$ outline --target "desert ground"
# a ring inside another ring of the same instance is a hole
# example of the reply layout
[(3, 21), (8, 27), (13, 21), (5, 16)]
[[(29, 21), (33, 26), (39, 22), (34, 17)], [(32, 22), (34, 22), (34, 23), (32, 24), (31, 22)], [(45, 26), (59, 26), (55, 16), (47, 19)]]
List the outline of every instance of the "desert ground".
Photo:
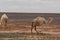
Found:
[[(25, 14), (27, 13), (23, 14), (18, 14), (20, 13), (16, 14), (7, 14), (9, 18), (9, 19), (8, 23), (6, 27), (1, 27), (1, 24), (0, 27), (0, 40), (60, 40), (60, 23), (59, 25), (60, 21), (60, 14), (36, 14), (38, 13), (34, 14)], [(37, 34), (33, 28), (33, 33), (31, 35), (31, 22), (35, 17), (40, 16), (41, 15), (47, 18), (50, 17), (52, 17), (56, 19), (52, 22), (53, 23), (49, 25), (37, 26), (37, 29), (39, 33)], [(0, 16), (2, 15), (1, 13)]]
[(53, 25), (43, 26), (39, 27), (41, 26), (37, 27), (37, 29), (39, 32), (39, 34), (36, 33), (34, 29), (32, 35), (31, 32), (31, 26), (29, 25), (17, 25), (19, 26), (14, 25), (10, 25), (7, 27), (3, 27), (5, 28), (1, 27), (0, 30), (0, 40), (60, 40), (60, 25)]

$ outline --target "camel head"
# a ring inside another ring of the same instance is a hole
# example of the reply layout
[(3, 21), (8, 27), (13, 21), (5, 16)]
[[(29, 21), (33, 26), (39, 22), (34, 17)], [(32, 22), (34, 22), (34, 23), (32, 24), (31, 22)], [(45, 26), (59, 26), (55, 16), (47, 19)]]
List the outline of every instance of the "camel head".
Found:
[(47, 24), (51, 24), (54, 19), (53, 17), (49, 17), (47, 20)]

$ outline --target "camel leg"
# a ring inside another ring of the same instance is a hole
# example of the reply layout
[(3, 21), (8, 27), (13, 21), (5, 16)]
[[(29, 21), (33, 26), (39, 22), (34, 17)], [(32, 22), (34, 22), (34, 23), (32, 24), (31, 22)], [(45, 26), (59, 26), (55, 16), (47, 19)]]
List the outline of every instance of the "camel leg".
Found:
[(32, 25), (31, 30), (31, 34), (34, 27)]
[(1, 28), (0, 26), (1, 30), (3, 27), (3, 23), (1, 23)]
[(4, 29), (4, 23), (1, 22), (1, 28)]
[(5, 26), (7, 26), (7, 20), (5, 20), (4, 24), (5, 22)]
[(32, 33), (33, 27), (34, 29), (33, 23), (32, 21), (31, 33)]
[(36, 25), (34, 26), (35, 28), (35, 30), (38, 34), (37, 28), (36, 30)]
[(5, 22), (4, 25), (4, 29), (7, 29), (7, 22)]
[(4, 25), (6, 28), (7, 24), (7, 23), (5, 23)]
[(1, 26), (3, 29), (4, 25), (3, 24), (5, 23), (1, 23)]

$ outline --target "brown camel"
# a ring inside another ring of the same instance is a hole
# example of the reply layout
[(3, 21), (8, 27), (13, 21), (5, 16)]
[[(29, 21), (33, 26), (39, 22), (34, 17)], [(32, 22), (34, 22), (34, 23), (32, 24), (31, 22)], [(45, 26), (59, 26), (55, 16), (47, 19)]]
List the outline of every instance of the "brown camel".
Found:
[(52, 24), (50, 23), (54, 20), (53, 19), (52, 17), (49, 17), (47, 21), (44, 17), (40, 16), (41, 17), (36, 17), (32, 22), (31, 32), (32, 34), (33, 27), (38, 34), (38, 31), (36, 30), (36, 26), (42, 26), (43, 24), (47, 25), (48, 24)]

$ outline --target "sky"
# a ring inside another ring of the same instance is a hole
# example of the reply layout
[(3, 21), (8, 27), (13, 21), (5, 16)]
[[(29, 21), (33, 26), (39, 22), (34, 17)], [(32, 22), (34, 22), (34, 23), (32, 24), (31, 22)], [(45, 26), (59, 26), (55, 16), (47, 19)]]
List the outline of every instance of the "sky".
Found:
[(38, 13), (60, 13), (60, 0), (0, 0), (0, 12), (25, 12)]

